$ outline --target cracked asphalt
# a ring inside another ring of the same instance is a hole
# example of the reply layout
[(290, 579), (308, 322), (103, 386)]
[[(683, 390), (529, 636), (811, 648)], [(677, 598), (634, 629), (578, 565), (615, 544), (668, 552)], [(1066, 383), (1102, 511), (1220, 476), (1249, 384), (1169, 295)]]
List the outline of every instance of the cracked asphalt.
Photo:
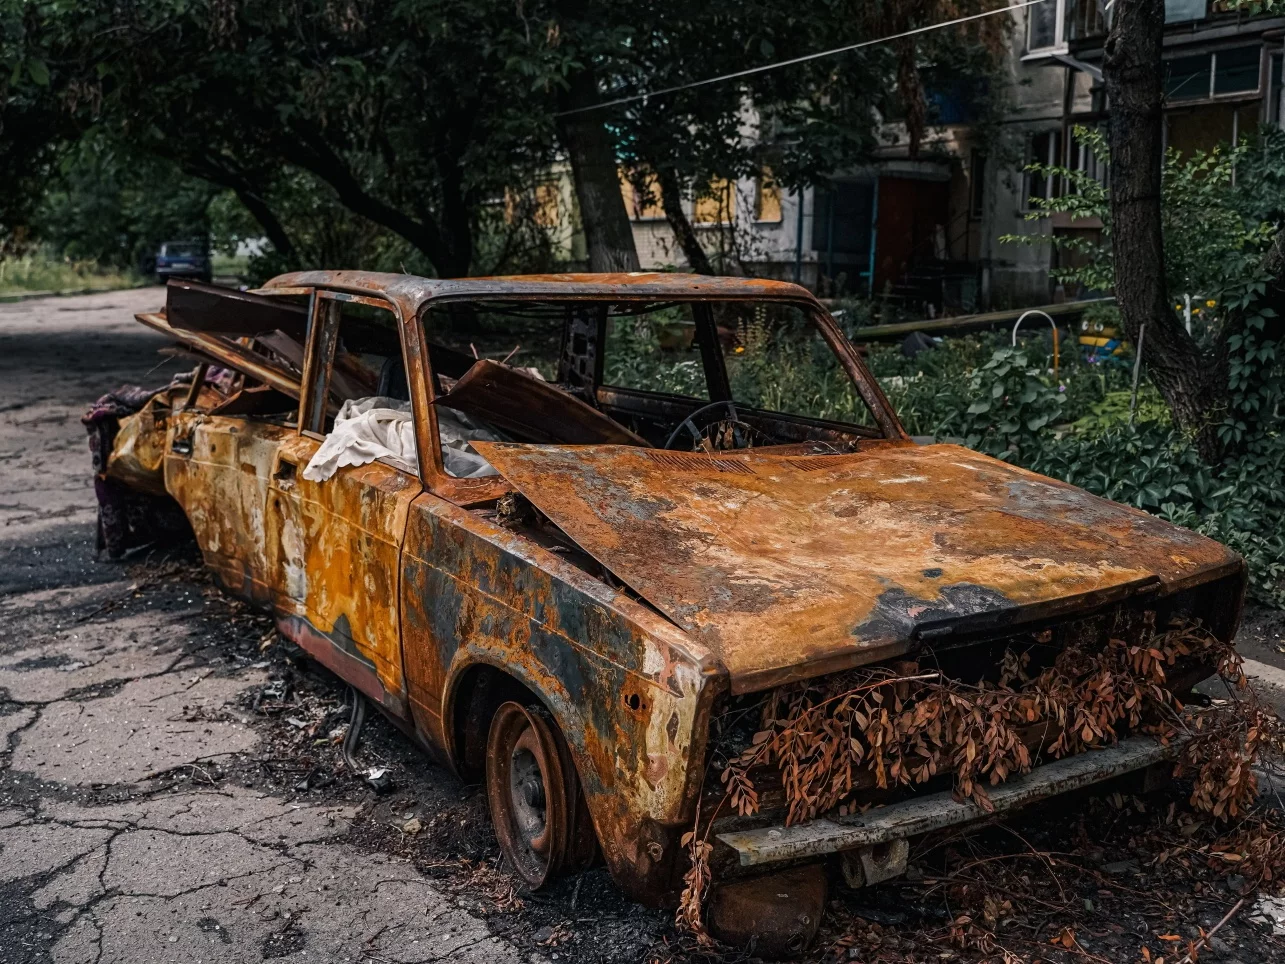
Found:
[[(372, 753), (395, 757), (409, 794), (378, 802), (351, 780), (326, 776), (339, 790), (305, 793), (273, 739), (295, 728), (252, 711), (270, 680), (292, 674), (289, 653), (256, 658), (266, 622), (213, 592), (186, 563), (120, 564), (94, 561), (94, 500), (81, 415), (89, 402), (125, 381), (159, 384), (184, 363), (156, 355), (163, 342), (132, 321), (131, 314), (159, 303), (159, 288), (0, 305), (0, 962), (209, 962), (271, 959), (341, 961), (528, 961), (533, 953), (498, 935), (451, 886), (422, 872), (423, 861), (363, 842), (416, 808), (428, 812), (460, 797), (462, 789), (379, 726), (372, 727)], [(303, 678), (298, 672), (299, 707), (343, 700), (332, 680)]]

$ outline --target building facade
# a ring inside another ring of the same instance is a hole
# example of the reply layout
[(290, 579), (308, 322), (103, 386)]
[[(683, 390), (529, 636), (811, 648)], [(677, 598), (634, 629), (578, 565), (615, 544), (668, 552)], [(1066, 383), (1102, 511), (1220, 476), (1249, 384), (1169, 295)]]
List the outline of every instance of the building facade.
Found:
[[(1014, 10), (1007, 59), (1008, 105), (997, 128), (990, 124), (985, 139), (947, 99), (936, 98), (937, 120), (914, 160), (908, 155), (904, 128), (889, 123), (873, 162), (835, 172), (827, 185), (797, 193), (778, 190), (768, 175), (716, 186), (687, 212), (715, 263), (764, 276), (799, 281), (821, 294), (868, 296), (896, 303), (909, 315), (930, 316), (1045, 304), (1088, 294), (1065, 290), (1050, 277), (1060, 255), (1051, 245), (1001, 242), (1008, 235), (1100, 237), (1101, 222), (1060, 216), (1028, 219), (1032, 198), (1047, 197), (1063, 189), (1057, 178), (1033, 175), (1025, 169), (1032, 162), (1072, 167), (1104, 178), (1091, 151), (1075, 135), (1076, 127), (1102, 125), (1109, 110), (1102, 91), (1101, 64), (1109, 17), (1103, 0), (1046, 0), (1043, 4)], [(1285, 112), (1282, 88), (1285, 18), (1226, 11), (1218, 0), (1167, 0), (1164, 44), (1166, 67), (1165, 137), (1168, 146), (1187, 152), (1237, 143), (1262, 124), (1281, 125)], [(686, 267), (661, 209), (621, 177), (641, 262), (647, 268)], [(571, 205), (569, 183), (551, 190), (562, 204)], [(582, 250), (582, 241), (568, 237), (568, 248)]]

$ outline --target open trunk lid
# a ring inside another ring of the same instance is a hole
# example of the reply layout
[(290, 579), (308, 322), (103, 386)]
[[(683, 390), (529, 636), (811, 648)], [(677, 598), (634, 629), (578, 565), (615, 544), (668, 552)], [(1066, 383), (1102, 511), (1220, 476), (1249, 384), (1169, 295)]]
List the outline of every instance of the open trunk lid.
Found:
[(514, 487), (600, 563), (713, 652), (729, 673), (734, 693), (895, 657), (925, 644), (1082, 611), (1146, 591), (1167, 593), (1242, 569), (1241, 558), (1212, 540), (1127, 507), (957, 446), (875, 442), (854, 454), (789, 456), (751, 450), (708, 455), (619, 446), (578, 447), (475, 443), (476, 447)]

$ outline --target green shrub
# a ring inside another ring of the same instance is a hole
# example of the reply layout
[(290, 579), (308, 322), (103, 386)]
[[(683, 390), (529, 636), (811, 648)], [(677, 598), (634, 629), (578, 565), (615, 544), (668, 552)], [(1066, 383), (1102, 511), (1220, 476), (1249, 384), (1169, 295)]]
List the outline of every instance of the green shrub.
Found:
[(1029, 469), (1066, 481), (1100, 496), (1135, 506), (1214, 538), (1243, 555), (1249, 564), (1251, 596), (1267, 604), (1285, 608), (1285, 485), (1285, 438), (1274, 436), (1263, 440), (1250, 451), (1216, 466), (1207, 465), (1181, 435), (1158, 423), (1119, 426), (1100, 433), (1050, 439), (1022, 464)]
[[(1071, 426), (1072, 431), (1081, 435), (1097, 435), (1128, 424), (1132, 393), (1130, 389), (1103, 392), (1102, 398), (1089, 406), (1090, 412), (1076, 420)], [(1139, 385), (1138, 401), (1134, 419), (1136, 424), (1155, 424), (1166, 428), (1173, 425), (1170, 410), (1159, 393), (1148, 380)]]
[(991, 358), (970, 377), (968, 393), (971, 400), (961, 420), (965, 445), (992, 455), (1020, 458), (1023, 453), (1028, 455), (1040, 446), (1042, 429), (1057, 423), (1066, 401), (1064, 384), (1055, 386), (1032, 363), (1025, 352), (1017, 348), (1001, 348), (994, 351)]

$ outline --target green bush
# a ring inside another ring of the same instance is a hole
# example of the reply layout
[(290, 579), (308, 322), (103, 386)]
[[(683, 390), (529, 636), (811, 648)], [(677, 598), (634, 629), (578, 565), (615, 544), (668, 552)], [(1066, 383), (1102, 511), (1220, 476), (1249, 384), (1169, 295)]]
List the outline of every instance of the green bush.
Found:
[(1058, 423), (1065, 401), (1065, 385), (1054, 386), (1032, 363), (1025, 352), (1017, 348), (1001, 348), (970, 378), (968, 390), (972, 401), (965, 410), (962, 420), (965, 445), (992, 455), (1020, 457), (1039, 448), (1043, 428)]
[(1285, 438), (1274, 436), (1264, 440), (1249, 452), (1217, 466), (1207, 465), (1181, 435), (1158, 423), (1119, 426), (1097, 434), (1073, 434), (1049, 440), (1022, 464), (1029, 469), (1072, 483), (1098, 495), (1143, 509), (1218, 540), (1246, 557), (1250, 571), (1250, 593), (1258, 601), (1285, 608), (1285, 488), (1280, 481), (1285, 475)]

